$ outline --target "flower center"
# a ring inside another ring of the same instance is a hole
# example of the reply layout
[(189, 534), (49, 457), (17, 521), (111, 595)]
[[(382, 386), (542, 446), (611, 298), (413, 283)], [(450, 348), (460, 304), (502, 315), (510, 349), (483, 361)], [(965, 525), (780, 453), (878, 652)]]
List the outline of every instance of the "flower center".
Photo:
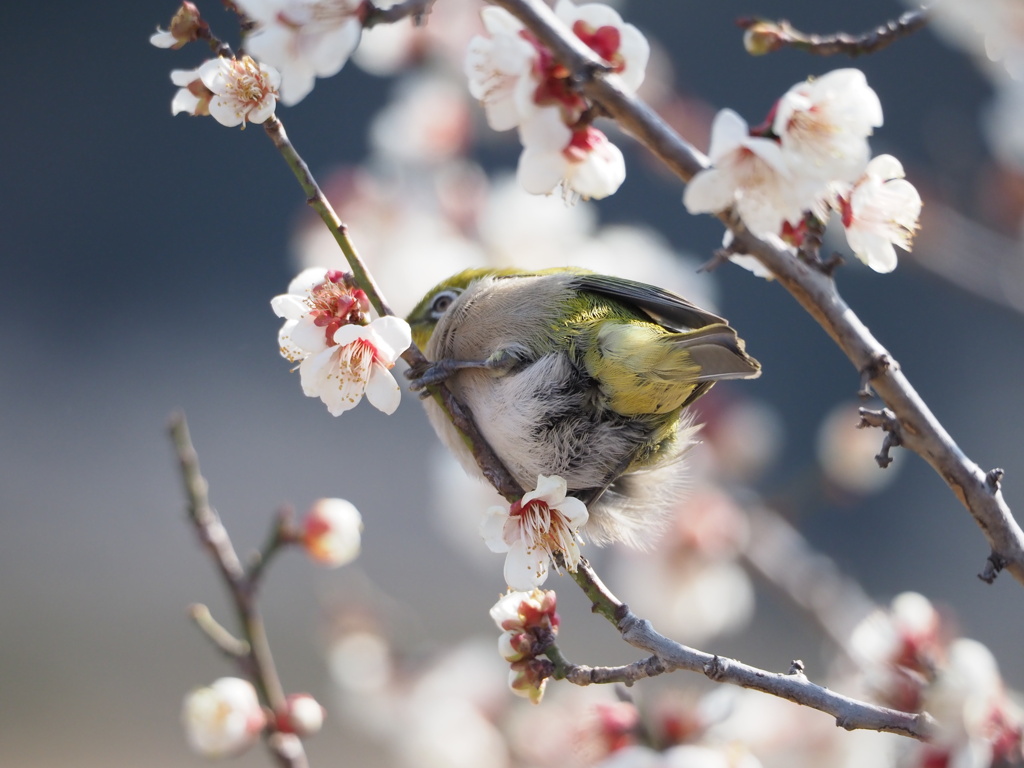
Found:
[(573, 31), (576, 36), (602, 58), (612, 64), (615, 72), (621, 72), (625, 69), (626, 61), (619, 51), (621, 36), (619, 30), (613, 26), (604, 26), (596, 28), (581, 20), (573, 24)]
[(523, 507), (520, 500), (510, 506), (509, 521), (514, 528), (518, 528), (518, 538), (522, 538), (530, 549), (540, 548), (551, 554), (557, 551), (567, 552), (575, 537), (565, 517), (557, 509), (551, 508), (545, 501), (535, 500)]
[(262, 101), (268, 89), (258, 65), (251, 57), (246, 56), (239, 60), (230, 61), (230, 76), (228, 84), (232, 97), (241, 103), (255, 105)]
[(311, 314), (315, 326), (323, 328), (328, 346), (336, 345), (333, 339), (335, 333), (341, 326), (349, 324), (366, 325), (368, 321), (369, 303), (367, 295), (361, 289), (350, 287), (347, 274), (332, 269), (327, 274), (327, 280), (313, 288), (307, 301), (311, 307)]

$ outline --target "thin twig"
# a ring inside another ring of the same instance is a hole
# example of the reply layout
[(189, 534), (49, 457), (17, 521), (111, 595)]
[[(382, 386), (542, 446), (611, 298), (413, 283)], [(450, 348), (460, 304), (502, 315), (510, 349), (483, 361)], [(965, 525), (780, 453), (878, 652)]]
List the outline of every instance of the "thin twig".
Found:
[[(253, 584), (243, 567), (225, 529), (216, 512), (209, 503), (207, 482), (201, 473), (197, 454), (192, 443), (184, 414), (178, 413), (172, 417), (169, 429), (179, 462), (188, 502), (189, 516), (201, 541), (211, 554), (229, 591), (249, 648), (248, 653), (238, 658), (240, 664), (247, 672), (272, 712), (285, 713), (287, 706), (284, 691), (273, 660), (264, 624), (253, 595)], [(308, 762), (300, 741), (293, 738), (275, 738), (276, 734), (271, 734), (266, 741), (279, 764), (288, 768), (307, 768)], [(207, 626), (202, 626), (207, 635), (213, 638)]]
[(614, 674), (644, 676), (642, 672), (685, 670), (701, 673), (713, 681), (761, 691), (835, 716), (837, 726), (849, 730), (873, 730), (898, 734), (922, 740), (926, 739), (936, 730), (937, 722), (927, 713), (908, 713), (856, 700), (810, 682), (802, 671), (802, 665), (794, 664), (787, 674), (766, 671), (738, 661), (694, 649), (669, 639), (655, 631), (651, 623), (636, 616), (604, 586), (589, 565), (583, 563), (571, 575), (589, 596), (596, 596), (593, 611), (607, 617), (619, 616), (615, 624), (625, 642), (650, 654), (661, 662), (658, 666), (649, 658), (629, 667), (613, 668), (597, 675)]
[(905, 12), (899, 19), (889, 21), (867, 32), (857, 35), (842, 33), (827, 35), (808, 34), (798, 31), (786, 20), (773, 21), (755, 18), (741, 18), (736, 22), (739, 27), (746, 30), (745, 45), (748, 51), (755, 55), (762, 55), (786, 47), (791, 47), (812, 54), (824, 56), (843, 54), (853, 57), (875, 52), (884, 48), (901, 38), (909, 35), (926, 25), (930, 16), (926, 9)]
[[(943, 479), (972, 515), (992, 548), (1016, 580), (1024, 584), (1024, 532), (1016, 522), (999, 488), (993, 489), (986, 482), (986, 473), (965, 455), (904, 376), (895, 361), (840, 296), (831, 277), (750, 234), (730, 210), (718, 216), (734, 233), (736, 251), (755, 255), (843, 350), (858, 371), (871, 372), (870, 383), (899, 421), (903, 445), (924, 458)], [(642, 101), (623, 90), (617, 78), (600, 76), (600, 59), (572, 33), (541, 0), (491, 0), (520, 19), (578, 79), (584, 95), (597, 104), (686, 183), (709, 164), (704, 156), (687, 143)]]

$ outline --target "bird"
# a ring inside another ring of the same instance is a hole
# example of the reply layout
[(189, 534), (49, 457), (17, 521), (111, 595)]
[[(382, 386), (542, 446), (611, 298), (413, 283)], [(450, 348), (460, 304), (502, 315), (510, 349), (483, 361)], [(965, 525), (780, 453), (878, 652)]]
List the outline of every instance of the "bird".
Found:
[(429, 420), (439, 436), (469, 473), (482, 476), (472, 453), (439, 405), (425, 395), (428, 386), (444, 383), (468, 411), (481, 434), (518, 484), (532, 490), (541, 475), (563, 477), (569, 493), (588, 504), (587, 538), (599, 545), (620, 541), (641, 549), (649, 545), (686, 489), (679, 465), (698, 429), (688, 407), (720, 380), (758, 378), (762, 368), (727, 321), (674, 293), (652, 285), (570, 267), (532, 271), (513, 269), (470, 269), (457, 273), (430, 289), (408, 316), (413, 339), (428, 361), (407, 371), (413, 389), (422, 393)]

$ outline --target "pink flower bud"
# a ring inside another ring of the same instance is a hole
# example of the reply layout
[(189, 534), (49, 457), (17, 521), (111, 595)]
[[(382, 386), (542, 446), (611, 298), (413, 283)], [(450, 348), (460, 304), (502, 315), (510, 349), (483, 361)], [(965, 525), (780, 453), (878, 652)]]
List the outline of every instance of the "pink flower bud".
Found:
[(302, 542), (310, 557), (322, 564), (332, 567), (338, 567), (354, 560), (359, 554), (361, 541), (362, 521), (359, 512), (350, 502), (340, 499), (320, 499), (313, 506), (303, 521)]
[(325, 710), (310, 694), (289, 694), (286, 699), (287, 709), (277, 720), (278, 729), (287, 733), (293, 733), (301, 737), (311, 736), (319, 732), (323, 726), (325, 715)]

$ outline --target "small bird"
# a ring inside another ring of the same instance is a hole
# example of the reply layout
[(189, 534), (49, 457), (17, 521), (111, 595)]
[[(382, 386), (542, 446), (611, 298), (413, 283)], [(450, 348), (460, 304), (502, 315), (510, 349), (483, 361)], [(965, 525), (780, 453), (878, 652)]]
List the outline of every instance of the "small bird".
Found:
[[(572, 268), (558, 268), (538, 271), (475, 269), (460, 272), (432, 288), (408, 316), (414, 340), (431, 363), (406, 372), (415, 391), (442, 381), (467, 408), (483, 437), (519, 484), (526, 490), (534, 489), (539, 475), (564, 477), (569, 493), (586, 502), (591, 516), (584, 531), (597, 545), (618, 541), (642, 548), (657, 531), (682, 490), (678, 463), (698, 431), (686, 409), (718, 380), (756, 378), (761, 365), (746, 353), (743, 342), (725, 320), (660, 287)], [(481, 475), (471, 452), (433, 399), (424, 399), (428, 416), (438, 435), (471, 474)]]

